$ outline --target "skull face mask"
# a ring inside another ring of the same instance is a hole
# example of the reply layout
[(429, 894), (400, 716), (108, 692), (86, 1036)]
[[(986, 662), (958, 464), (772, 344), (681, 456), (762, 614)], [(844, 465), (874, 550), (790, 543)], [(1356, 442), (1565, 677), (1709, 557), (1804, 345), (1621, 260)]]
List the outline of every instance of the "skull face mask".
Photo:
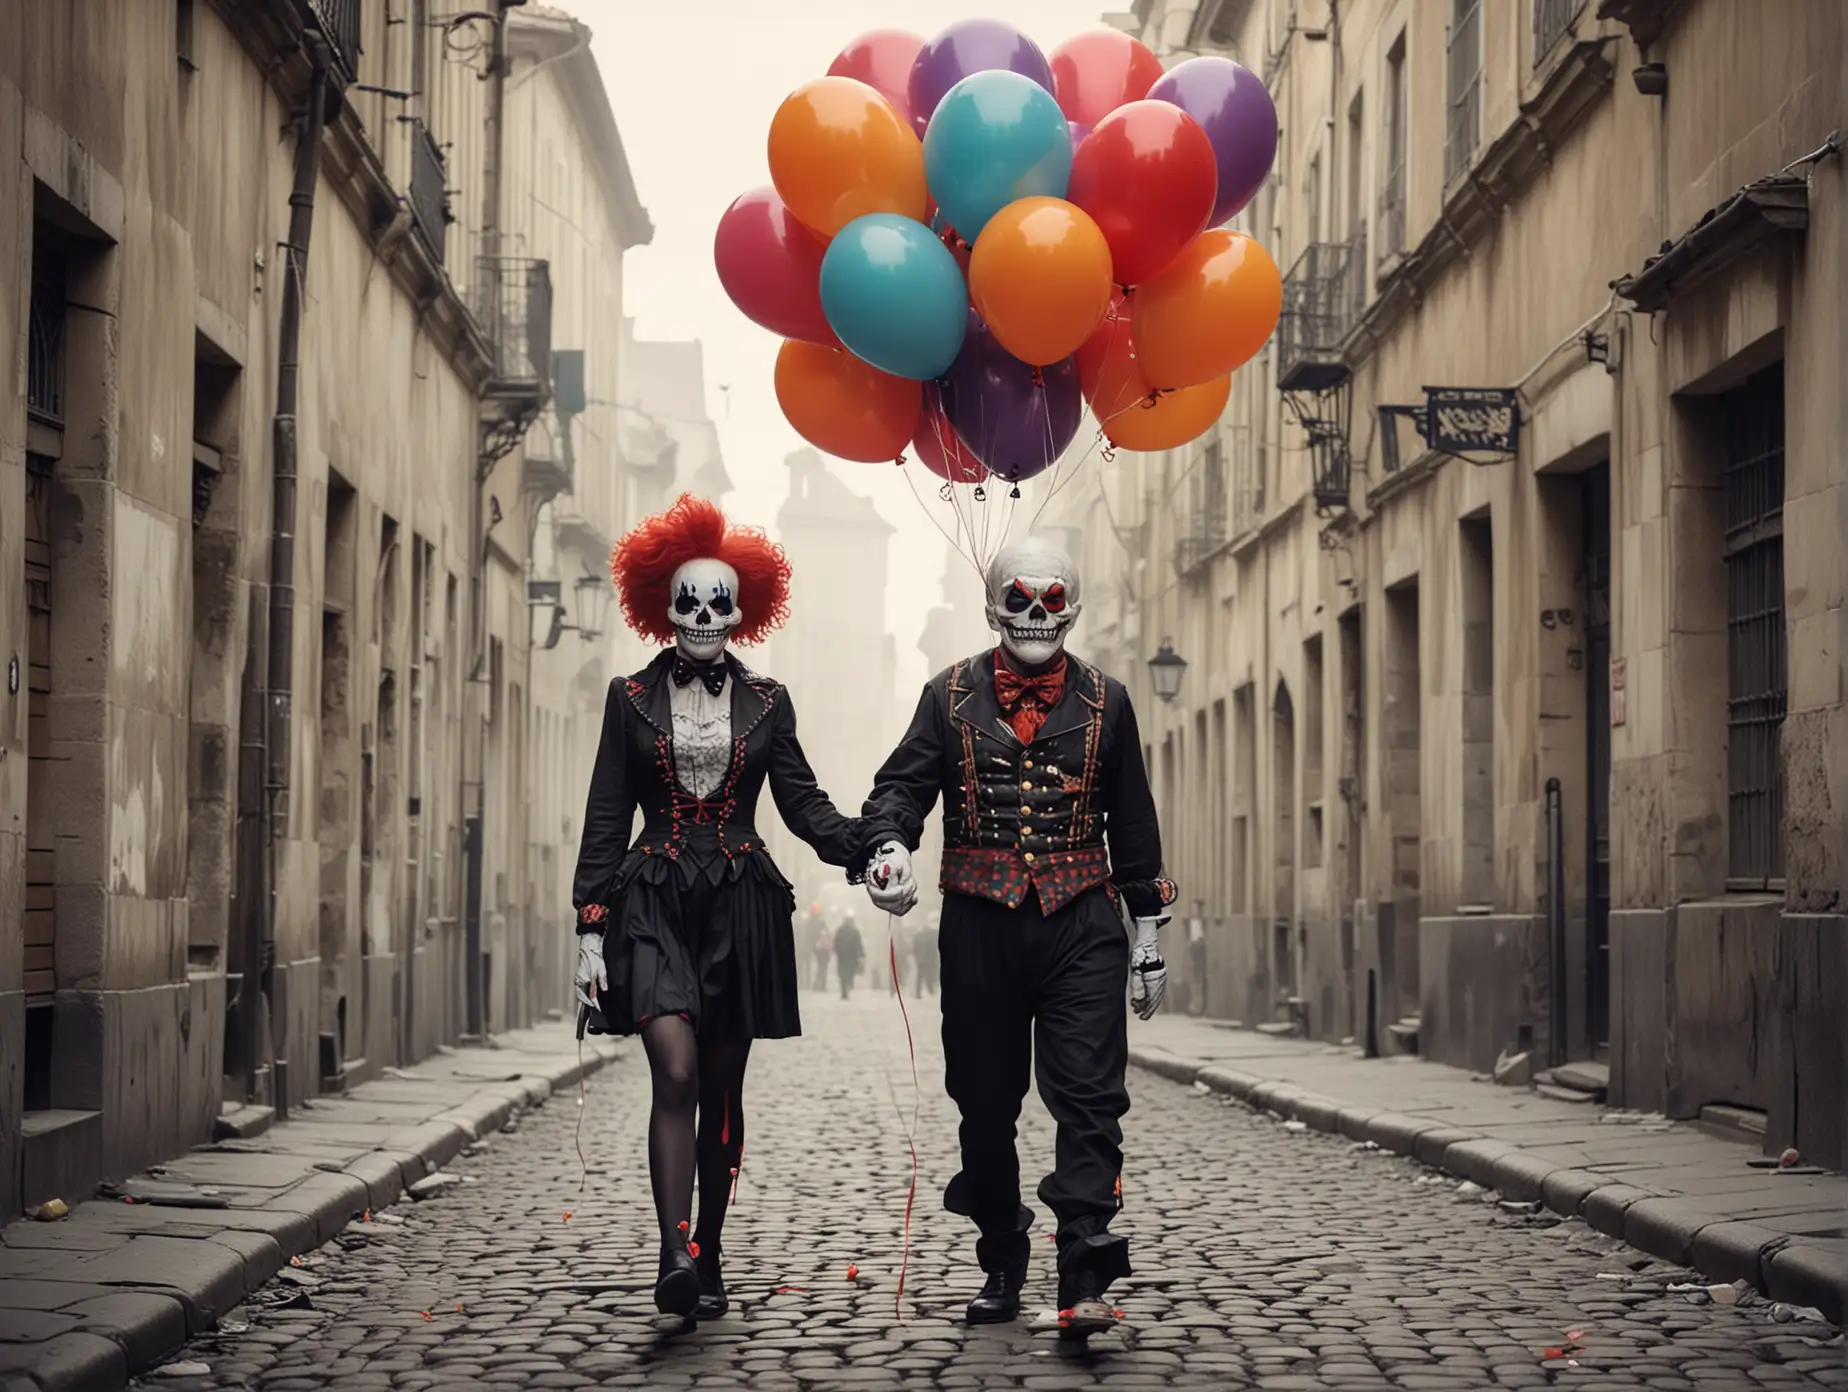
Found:
[(687, 562), (676, 571), (671, 582), (669, 620), (675, 631), (678, 650), (689, 661), (706, 664), (718, 658), (742, 617), (737, 601), (738, 578), (734, 568), (716, 559), (701, 558)]
[(1081, 611), (1079, 576), (1075, 565), (1061, 549), (1043, 538), (1028, 537), (1003, 549), (989, 568), (987, 579), (987, 618), (1006, 653), (1024, 668), (1035, 669), (1055, 661), (1063, 650), (1070, 627)]

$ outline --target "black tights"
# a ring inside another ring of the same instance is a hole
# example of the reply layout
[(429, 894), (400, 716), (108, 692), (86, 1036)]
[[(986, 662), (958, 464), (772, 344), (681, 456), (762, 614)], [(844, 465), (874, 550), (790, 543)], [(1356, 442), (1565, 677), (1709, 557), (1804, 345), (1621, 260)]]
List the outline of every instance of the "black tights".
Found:
[(703, 1251), (717, 1257), (724, 1219), (743, 1151), (744, 1133), (742, 1086), (751, 1044), (748, 1038), (700, 1038), (688, 1021), (675, 1015), (650, 1020), (641, 1031), (652, 1074), (653, 1094), (649, 1133), (649, 1157), (651, 1181), (663, 1244), (672, 1244), (682, 1224), (691, 1222), (692, 1195), (696, 1174), (700, 1199), (698, 1223), (690, 1235)]

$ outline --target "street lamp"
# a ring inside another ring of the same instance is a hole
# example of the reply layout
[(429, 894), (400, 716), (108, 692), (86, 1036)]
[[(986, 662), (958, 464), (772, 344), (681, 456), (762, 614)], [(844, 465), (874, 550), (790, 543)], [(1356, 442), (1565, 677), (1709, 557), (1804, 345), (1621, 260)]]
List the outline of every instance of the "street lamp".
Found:
[(1179, 693), (1187, 662), (1175, 652), (1170, 641), (1164, 640), (1155, 656), (1150, 659), (1148, 663), (1156, 695), (1165, 702), (1171, 702)]
[(604, 577), (588, 572), (575, 582), (577, 602), (576, 609), (578, 619), (577, 630), (584, 642), (602, 635), (612, 597), (612, 587)]

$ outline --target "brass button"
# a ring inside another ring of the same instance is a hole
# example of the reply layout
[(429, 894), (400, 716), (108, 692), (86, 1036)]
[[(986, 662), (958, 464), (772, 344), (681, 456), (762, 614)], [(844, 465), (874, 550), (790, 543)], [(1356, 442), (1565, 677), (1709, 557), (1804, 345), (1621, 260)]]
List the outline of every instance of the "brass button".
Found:
[(1033, 784), (1030, 782), (1024, 782), (1021, 789), (1025, 792), (1029, 792), (1033, 791)]
[(1033, 828), (1030, 826), (1023, 826), (1021, 830), (1022, 836), (1029, 836), (1033, 835)]
[(1035, 859), (1035, 854), (1028, 852), (1023, 854), (1023, 860), (1028, 864), (1034, 863)]
[(1025, 769), (1032, 770), (1034, 766), (1031, 760), (1026, 760), (1023, 765)]

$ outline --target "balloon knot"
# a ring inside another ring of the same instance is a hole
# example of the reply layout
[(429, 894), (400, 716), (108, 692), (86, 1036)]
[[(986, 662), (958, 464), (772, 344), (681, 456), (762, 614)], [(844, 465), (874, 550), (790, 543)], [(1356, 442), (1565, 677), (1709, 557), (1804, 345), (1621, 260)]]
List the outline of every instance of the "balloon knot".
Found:
[(907, 457), (901, 452), (894, 460), (895, 466), (902, 467), (907, 463)]
[(1106, 463), (1113, 463), (1115, 459), (1117, 450), (1114, 442), (1104, 446), (1100, 452), (1101, 459)]
[(1042, 367), (1036, 365), (1032, 371), (1031, 380), (1034, 386), (1045, 387), (1045, 380)]
[(1142, 409), (1153, 409), (1158, 402), (1161, 394), (1160, 389), (1152, 389), (1139, 404)]
[(985, 487), (978, 484), (973, 492), (973, 499), (978, 502), (986, 501), (986, 494)]
[(939, 495), (942, 500), (946, 502), (953, 502), (953, 490), (950, 483), (947, 481), (940, 486)]
[(1022, 496), (1017, 482), (1011, 489), (1009, 495), (1010, 499), (1018, 500)]

